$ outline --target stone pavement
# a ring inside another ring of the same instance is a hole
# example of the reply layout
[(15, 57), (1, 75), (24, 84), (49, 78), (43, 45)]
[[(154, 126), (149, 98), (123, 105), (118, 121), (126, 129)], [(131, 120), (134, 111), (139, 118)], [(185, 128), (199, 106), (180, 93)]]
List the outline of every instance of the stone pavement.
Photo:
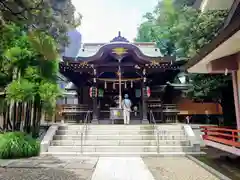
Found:
[[(219, 179), (186, 157), (113, 157), (87, 157), (83, 156), (71, 157), (56, 157), (47, 155), (49, 156), (43, 156), (26, 159), (10, 160), (0, 160), (0, 180), (66, 180), (134, 180), (136, 179), (147, 180), (218, 180)], [(104, 173), (100, 173), (101, 170)], [(96, 175), (101, 175), (100, 177)]]
[(100, 157), (98, 164), (92, 178), (92, 180), (154, 180), (154, 178), (151, 173), (148, 169), (146, 165), (144, 163), (141, 157)]
[(97, 157), (61, 157), (45, 156), (36, 157), (27, 159), (9, 160), (0, 160), (0, 180), (56, 180), (91, 180), (91, 177), (95, 169), (98, 159)]
[(218, 180), (220, 179), (216, 177), (200, 166), (198, 165), (194, 162), (186, 157), (143, 157), (143, 160), (148, 167), (149, 169), (152, 173), (156, 180)]

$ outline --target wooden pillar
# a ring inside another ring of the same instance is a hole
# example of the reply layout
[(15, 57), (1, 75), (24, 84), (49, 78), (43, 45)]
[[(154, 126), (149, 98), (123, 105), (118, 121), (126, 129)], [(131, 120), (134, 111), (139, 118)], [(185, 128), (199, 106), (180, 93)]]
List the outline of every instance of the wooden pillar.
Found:
[(237, 124), (237, 129), (240, 129), (240, 113), (239, 100), (238, 83), (237, 72), (235, 71), (233, 72), (232, 73), (232, 79), (233, 87), (234, 99), (235, 109)]
[(148, 118), (147, 116), (147, 112), (148, 110), (146, 102), (147, 98), (146, 91), (146, 71), (144, 68), (143, 72), (143, 76), (142, 87), (141, 86), (142, 90), (142, 124), (149, 124)]
[(163, 113), (164, 107), (163, 108), (164, 105), (162, 99), (161, 101), (161, 108), (160, 106), (161, 114), (161, 122), (165, 123), (166, 120), (164, 120), (164, 111)]
[[(98, 107), (97, 102), (97, 95), (96, 97), (92, 97), (93, 101), (93, 115), (92, 122), (90, 123), (97, 124), (98, 124), (98, 110), (97, 105)], [(97, 73), (96, 69), (93, 69), (93, 76), (94, 74), (93, 83), (93, 88), (97, 88), (97, 80), (96, 76), (97, 78)]]

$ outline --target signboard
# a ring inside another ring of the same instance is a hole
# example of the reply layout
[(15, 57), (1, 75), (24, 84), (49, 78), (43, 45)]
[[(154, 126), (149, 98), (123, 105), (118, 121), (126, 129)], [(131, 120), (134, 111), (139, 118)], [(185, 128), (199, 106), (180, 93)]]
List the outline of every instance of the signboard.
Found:
[(104, 90), (103, 89), (99, 89), (98, 92), (98, 97), (103, 97), (104, 95)]
[(123, 110), (120, 108), (110, 108), (110, 119), (115, 120), (121, 119), (119, 120), (123, 119)]
[(150, 97), (151, 96), (151, 92), (150, 87), (148, 87), (148, 86), (144, 88), (144, 95), (143, 93), (144, 97)]
[(136, 98), (140, 98), (141, 96), (141, 89), (136, 89), (135, 92), (135, 96)]

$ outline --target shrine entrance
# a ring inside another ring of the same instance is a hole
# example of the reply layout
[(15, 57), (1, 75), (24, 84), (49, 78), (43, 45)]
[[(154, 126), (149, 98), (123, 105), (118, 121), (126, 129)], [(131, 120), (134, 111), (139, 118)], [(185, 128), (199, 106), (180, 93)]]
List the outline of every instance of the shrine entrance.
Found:
[[(63, 57), (63, 60), (60, 64), (60, 72), (72, 82), (76, 86), (76, 90), (79, 101), (77, 106), (81, 107), (85, 107), (85, 110), (78, 108), (79, 113), (88, 110), (92, 112), (92, 122), (101, 124), (105, 120), (109, 120), (112, 108), (116, 108), (121, 109), (121, 103), (125, 94), (128, 94), (132, 104), (131, 121), (135, 119), (139, 123), (149, 123), (148, 113), (149, 114), (152, 102), (154, 102), (154, 114), (162, 111), (160, 102), (152, 101), (148, 90), (155, 86), (157, 91), (161, 90), (160, 86), (166, 86), (167, 81), (172, 81), (172, 78), (175, 77), (179, 70), (180, 65), (174, 61), (173, 57), (163, 57), (155, 43), (131, 43), (123, 37), (120, 34), (107, 44), (92, 43), (84, 44), (83, 48), (80, 49), (77, 57)], [(98, 93), (89, 94), (89, 90), (93, 90)], [(157, 99), (162, 98), (157, 95)]]
[[(117, 79), (103, 79), (99, 78), (99, 82), (103, 82), (98, 85), (99, 96), (98, 97), (99, 119), (109, 119), (110, 108), (113, 107), (119, 107), (119, 94), (121, 94), (121, 99), (123, 99), (125, 94), (128, 94), (129, 98), (132, 102), (132, 106), (131, 119), (137, 121), (137, 120), (140, 122), (142, 118), (142, 108), (141, 87), (141, 83), (142, 79), (140, 78), (123, 78), (121, 81), (121, 88), (119, 88), (119, 83)], [(120, 89), (121, 93), (118, 93)]]

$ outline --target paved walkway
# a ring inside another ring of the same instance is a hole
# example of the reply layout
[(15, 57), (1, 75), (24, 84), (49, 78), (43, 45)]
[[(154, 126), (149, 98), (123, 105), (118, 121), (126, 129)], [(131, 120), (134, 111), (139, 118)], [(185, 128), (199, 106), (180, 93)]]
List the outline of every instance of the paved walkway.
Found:
[(10, 160), (0, 160), (0, 180), (51, 180), (55, 179), (60, 180), (140, 180), (212, 180), (217, 180), (219, 179), (192, 161), (185, 157), (108, 157), (64, 157), (42, 156), (28, 159)]
[(98, 162), (96, 169), (93, 175), (92, 180), (154, 180), (154, 178), (151, 173), (148, 169), (146, 165), (144, 163), (141, 157), (101, 157)]
[(198, 165), (194, 162), (186, 157), (143, 157), (143, 160), (148, 167), (149, 169), (152, 173), (156, 180), (218, 180), (220, 179), (216, 177), (203, 168)]

